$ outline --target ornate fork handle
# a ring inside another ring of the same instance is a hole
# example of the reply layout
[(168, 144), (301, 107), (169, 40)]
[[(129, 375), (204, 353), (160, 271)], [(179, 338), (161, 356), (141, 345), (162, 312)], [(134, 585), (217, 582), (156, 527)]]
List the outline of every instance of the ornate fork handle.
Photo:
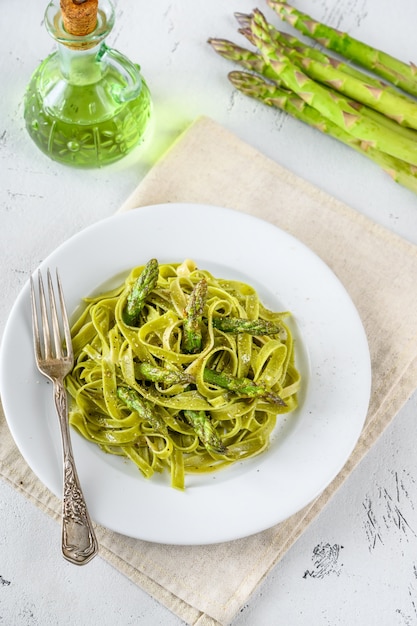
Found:
[(68, 422), (67, 394), (61, 379), (54, 379), (54, 398), (60, 424), (63, 450), (63, 490), (62, 521), (62, 553), (67, 560), (78, 565), (87, 563), (98, 553), (98, 545), (94, 530), (87, 509), (75, 466), (73, 455)]

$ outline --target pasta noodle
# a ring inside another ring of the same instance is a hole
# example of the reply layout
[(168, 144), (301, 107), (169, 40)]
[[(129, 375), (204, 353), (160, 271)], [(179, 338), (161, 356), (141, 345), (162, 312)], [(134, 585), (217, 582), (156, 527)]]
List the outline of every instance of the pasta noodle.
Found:
[(255, 289), (240, 281), (216, 278), (207, 271), (199, 269), (193, 261), (187, 260), (182, 263), (157, 265), (156, 282), (143, 300), (134, 326), (129, 311), (133, 296), (149, 265), (133, 268), (124, 282), (116, 289), (85, 299), (85, 307), (71, 328), (76, 365), (65, 381), (71, 398), (70, 423), (83, 437), (99, 446), (103, 451), (130, 459), (148, 479), (156, 472), (170, 471), (172, 487), (184, 489), (186, 474), (213, 471), (258, 454), (267, 448), (279, 414), (290, 412), (296, 408), (301, 376), (295, 367), (293, 337), (285, 320), (290, 314), (286, 312), (272, 312), (263, 306)]

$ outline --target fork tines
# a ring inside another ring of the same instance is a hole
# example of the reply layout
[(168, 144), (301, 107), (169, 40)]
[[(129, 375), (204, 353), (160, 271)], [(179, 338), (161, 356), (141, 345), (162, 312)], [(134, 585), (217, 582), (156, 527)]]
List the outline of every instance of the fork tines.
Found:
[[(63, 291), (58, 271), (56, 269), (56, 282), (58, 291), (60, 312), (62, 315), (58, 315), (57, 302), (50, 270), (48, 267), (47, 272), (48, 298), (49, 304), (49, 315), (48, 312), (47, 299), (41, 272), (42, 271), (38, 270), (38, 286), (39, 300), (40, 324), (39, 322), (38, 309), (36, 301), (34, 279), (30, 276), (32, 310), (33, 332), (35, 347), (35, 352), (37, 360), (43, 359), (72, 357), (72, 349), (71, 336), (69, 322), (64, 300)], [(66, 356), (63, 352), (63, 345), (60, 320), (61, 318), (63, 335), (65, 342)], [(51, 340), (51, 334), (53, 337), (53, 343)]]

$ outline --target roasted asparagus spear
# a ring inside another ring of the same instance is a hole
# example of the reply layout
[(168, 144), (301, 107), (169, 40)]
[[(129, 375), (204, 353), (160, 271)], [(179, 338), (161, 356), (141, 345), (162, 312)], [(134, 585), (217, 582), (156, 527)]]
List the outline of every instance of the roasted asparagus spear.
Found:
[(136, 326), (138, 322), (140, 313), (142, 309), (146, 299), (156, 286), (158, 278), (159, 270), (158, 261), (155, 259), (151, 259), (145, 266), (142, 272), (133, 285), (131, 290), (128, 296), (125, 308), (123, 312), (123, 319), (125, 323), (132, 326)]
[(187, 419), (194, 429), (201, 442), (209, 452), (213, 452), (218, 454), (222, 454), (226, 453), (227, 449), (214, 429), (210, 419), (204, 411), (185, 410), (184, 414)]
[(203, 277), (195, 286), (189, 297), (188, 303), (184, 312), (184, 320), (183, 329), (184, 333), (183, 342), (183, 348), (185, 352), (193, 354), (201, 350), (202, 340), (202, 320), (205, 302), (207, 295), (207, 281)]
[(133, 411), (136, 411), (140, 418), (149, 422), (154, 429), (162, 433), (166, 433), (167, 429), (165, 422), (157, 415), (153, 404), (144, 398), (134, 389), (127, 387), (117, 387), (117, 395), (124, 404)]

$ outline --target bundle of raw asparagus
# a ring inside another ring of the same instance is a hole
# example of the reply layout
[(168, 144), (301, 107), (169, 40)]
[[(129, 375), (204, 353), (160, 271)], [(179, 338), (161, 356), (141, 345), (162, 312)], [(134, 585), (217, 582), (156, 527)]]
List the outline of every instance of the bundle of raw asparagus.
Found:
[[(209, 42), (220, 55), (239, 64), (245, 71), (231, 71), (227, 77), (238, 90), (271, 106), (285, 111), (296, 118), (341, 141), (376, 162), (397, 182), (417, 193), (417, 100), (417, 67), (400, 61), (387, 54), (313, 19), (283, 1), (267, 0), (268, 5), (284, 20), (303, 34), (319, 42), (321, 48), (310, 46), (296, 37), (275, 28), (257, 8), (249, 15), (238, 13), (234, 14), (240, 26), (238, 32), (245, 36), (252, 46), (248, 49), (224, 39), (210, 38)], [(333, 50), (339, 57), (325, 53), (325, 49)], [(339, 60), (341, 55), (356, 65)], [(366, 69), (366, 73), (359, 69), (359, 65)]]

